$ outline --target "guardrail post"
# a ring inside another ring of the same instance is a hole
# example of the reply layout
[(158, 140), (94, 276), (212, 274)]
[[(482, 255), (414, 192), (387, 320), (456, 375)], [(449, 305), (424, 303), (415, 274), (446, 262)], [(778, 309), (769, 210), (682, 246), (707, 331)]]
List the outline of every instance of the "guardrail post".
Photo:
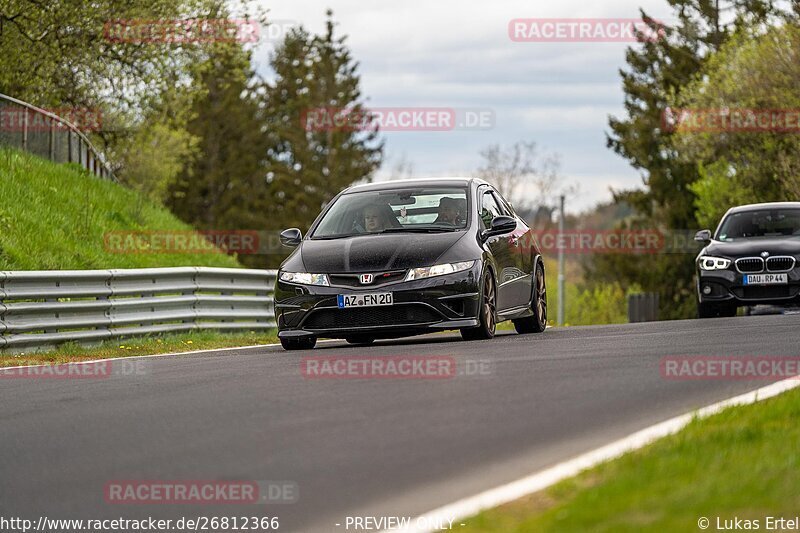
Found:
[[(54, 304), (58, 302), (58, 298), (45, 298), (45, 302), (50, 303), (54, 303)], [(45, 328), (44, 331), (46, 333), (53, 333), (57, 332), (57, 328)], [(56, 319), (60, 318), (59, 313), (56, 311), (54, 315)], [(60, 282), (56, 281), (56, 287), (58, 287)], [(51, 307), (58, 308), (56, 307), (58, 306), (54, 305)]]
[(22, 150), (27, 152), (28, 138), (28, 116), (29, 110), (26, 108), (24, 108), (23, 121)]
[(628, 319), (630, 323), (653, 321), (658, 320), (659, 310), (659, 295), (656, 293), (629, 294), (628, 301)]
[(200, 285), (198, 281), (198, 275), (200, 271), (198, 267), (194, 267), (192, 275), (192, 282), (193, 288), (191, 293), (194, 297), (192, 305), (192, 314), (193, 318), (191, 319), (192, 329), (199, 329), (198, 322), (197, 318), (199, 313), (198, 306), (199, 299)]
[(51, 118), (49, 121), (50, 125), (49, 130), (49, 157), (51, 161), (55, 161), (55, 132), (54, 127), (56, 122)]

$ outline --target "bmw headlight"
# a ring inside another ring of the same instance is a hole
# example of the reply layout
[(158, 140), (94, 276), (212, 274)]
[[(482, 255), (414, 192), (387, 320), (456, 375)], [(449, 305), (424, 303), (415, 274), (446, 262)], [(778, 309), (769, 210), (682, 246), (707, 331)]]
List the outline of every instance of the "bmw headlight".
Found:
[(306, 285), (329, 286), (328, 275), (324, 274), (300, 273), (286, 272), (281, 272), (280, 277), (281, 281)]
[(405, 281), (409, 281), (454, 273), (471, 269), (474, 265), (476, 261), (468, 261), (435, 265), (430, 267), (410, 269), (406, 276)]
[(702, 256), (699, 260), (699, 267), (703, 270), (709, 271), (714, 270), (723, 270), (728, 268), (731, 264), (731, 260), (729, 259), (711, 256)]

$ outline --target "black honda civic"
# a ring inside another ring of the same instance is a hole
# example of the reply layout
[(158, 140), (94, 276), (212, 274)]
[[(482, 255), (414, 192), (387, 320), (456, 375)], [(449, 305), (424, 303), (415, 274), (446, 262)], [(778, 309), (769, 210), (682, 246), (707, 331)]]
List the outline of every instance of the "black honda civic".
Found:
[(735, 315), (739, 306), (751, 306), (761, 304), (782, 305), (797, 304), (800, 291), (800, 270), (797, 266), (797, 259), (800, 255), (800, 202), (783, 202), (746, 205), (732, 208), (723, 217), (713, 236), (709, 230), (701, 230), (694, 239), (706, 245), (697, 257), (697, 284), (698, 314), (700, 318)]
[(543, 332), (547, 318), (545, 274), (541, 253), (529, 227), (492, 185), (475, 178), (441, 178), (437, 179), (390, 181), (350, 187), (337, 195), (314, 221), (305, 237), (295, 227), (281, 232), (281, 243), (297, 248), (280, 266), (273, 299), (280, 340), (285, 349), (311, 349), (319, 337), (342, 338), (353, 344), (371, 344), (375, 339), (407, 336), (441, 330), (459, 330), (465, 340), (493, 338), (498, 321), (512, 320), (519, 333)]

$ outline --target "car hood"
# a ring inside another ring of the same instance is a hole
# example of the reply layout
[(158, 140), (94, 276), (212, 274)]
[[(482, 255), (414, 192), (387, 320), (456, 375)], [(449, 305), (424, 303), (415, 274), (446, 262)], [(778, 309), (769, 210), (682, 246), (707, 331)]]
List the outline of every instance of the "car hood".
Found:
[(712, 241), (704, 250), (704, 255), (718, 255), (734, 257), (756, 256), (760, 256), (762, 252), (767, 252), (771, 255), (800, 255), (800, 237), (768, 237), (763, 238), (754, 238), (723, 242), (721, 241)]
[(449, 232), (445, 233), (403, 233), (367, 235), (328, 240), (317, 240), (309, 239), (302, 242), (300, 251), (303, 264), (307, 272), (320, 273), (368, 272), (373, 271), (398, 270), (431, 265), (461, 238), (465, 236), (465, 232)]

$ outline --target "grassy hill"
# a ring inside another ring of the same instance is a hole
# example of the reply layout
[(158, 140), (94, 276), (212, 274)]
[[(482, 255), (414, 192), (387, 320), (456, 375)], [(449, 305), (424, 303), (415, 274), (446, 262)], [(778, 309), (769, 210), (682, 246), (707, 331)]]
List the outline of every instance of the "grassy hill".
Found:
[(121, 253), (106, 245), (106, 236), (115, 232), (140, 231), (191, 231), (191, 227), (180, 221), (164, 208), (140, 199), (137, 193), (112, 182), (100, 179), (86, 173), (76, 165), (57, 164), (11, 149), (0, 147), (0, 270), (89, 269), (188, 266), (240, 267), (236, 258), (220, 253)]

